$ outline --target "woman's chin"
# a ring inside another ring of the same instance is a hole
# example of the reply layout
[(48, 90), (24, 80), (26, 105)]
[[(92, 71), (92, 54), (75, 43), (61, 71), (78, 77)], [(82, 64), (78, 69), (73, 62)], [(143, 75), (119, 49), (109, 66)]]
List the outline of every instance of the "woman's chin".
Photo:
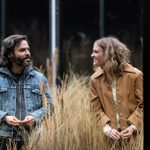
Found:
[(94, 62), (93, 61), (93, 66), (98, 66), (98, 64)]

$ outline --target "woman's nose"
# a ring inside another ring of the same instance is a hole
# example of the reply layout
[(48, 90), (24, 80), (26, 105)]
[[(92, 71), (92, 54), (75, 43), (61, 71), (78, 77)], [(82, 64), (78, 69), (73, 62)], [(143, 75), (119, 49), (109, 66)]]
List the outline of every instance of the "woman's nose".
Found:
[(92, 57), (95, 55), (92, 53), (91, 56)]

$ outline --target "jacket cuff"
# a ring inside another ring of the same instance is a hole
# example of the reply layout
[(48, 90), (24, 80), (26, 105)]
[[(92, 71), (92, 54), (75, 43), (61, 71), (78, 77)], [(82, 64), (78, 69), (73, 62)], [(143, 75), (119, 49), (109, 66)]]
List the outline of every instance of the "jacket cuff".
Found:
[(132, 124), (132, 125), (129, 126), (132, 127), (134, 130), (135, 132), (137, 129), (137, 127), (136, 126)]
[(6, 112), (0, 112), (0, 125), (1, 123), (2, 122), (4, 118), (7, 114)]
[(111, 131), (111, 126), (110, 128), (109, 124), (106, 124), (103, 128), (103, 133), (106, 134), (110, 129)]

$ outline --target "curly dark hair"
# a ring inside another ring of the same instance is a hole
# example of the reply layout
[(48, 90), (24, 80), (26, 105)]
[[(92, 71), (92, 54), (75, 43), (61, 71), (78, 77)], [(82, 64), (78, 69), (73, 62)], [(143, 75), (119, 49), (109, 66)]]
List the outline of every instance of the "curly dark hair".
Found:
[(13, 34), (15, 35), (11, 35), (6, 38), (2, 41), (1, 53), (0, 56), (1, 54), (0, 58), (1, 56), (0, 61), (0, 66), (6, 66), (11, 65), (11, 64), (9, 56), (10, 52), (13, 52), (16, 45), (19, 45), (22, 40), (26, 40), (28, 43), (28, 39), (26, 35)]

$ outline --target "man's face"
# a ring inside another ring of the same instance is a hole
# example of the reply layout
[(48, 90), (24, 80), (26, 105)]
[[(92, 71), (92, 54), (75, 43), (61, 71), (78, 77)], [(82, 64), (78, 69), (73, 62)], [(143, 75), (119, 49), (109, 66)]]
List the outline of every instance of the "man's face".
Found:
[(22, 41), (17, 45), (16, 46), (13, 53), (12, 59), (12, 63), (16, 64), (18, 66), (22, 67), (29, 66), (31, 63), (31, 58), (30, 49), (28, 44), (27, 41), (24, 40)]

